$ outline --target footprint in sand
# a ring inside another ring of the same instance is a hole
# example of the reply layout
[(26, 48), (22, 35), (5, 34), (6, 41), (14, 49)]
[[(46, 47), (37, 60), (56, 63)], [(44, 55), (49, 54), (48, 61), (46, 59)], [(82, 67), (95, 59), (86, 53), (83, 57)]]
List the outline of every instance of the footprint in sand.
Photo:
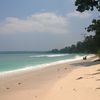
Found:
[(100, 90), (100, 87), (97, 87), (96, 90)]
[(63, 76), (57, 76), (57, 78), (61, 78)]
[(95, 81), (100, 81), (100, 79), (98, 79)]
[(19, 85), (21, 85), (20, 81), (18, 84)]
[(75, 80), (79, 80), (84, 78), (83, 77), (79, 77)]
[(67, 70), (66, 66), (64, 69)]
[(74, 89), (73, 87), (73, 91), (76, 91), (75, 87)]
[(98, 69), (95, 71), (100, 71), (100, 69)]
[(61, 89), (63, 89), (62, 85), (60, 88)]
[(96, 75), (100, 74), (100, 72), (95, 72), (97, 73), (87, 74), (88, 75)]
[(36, 99), (38, 96), (35, 96)]
[(95, 75), (100, 74), (100, 72), (95, 73), (89, 74), (91, 75)]
[(95, 77), (88, 77), (85, 79), (90, 79)]
[(11, 88), (6, 88), (8, 90)]
[(57, 69), (57, 71), (60, 71), (60, 69)]

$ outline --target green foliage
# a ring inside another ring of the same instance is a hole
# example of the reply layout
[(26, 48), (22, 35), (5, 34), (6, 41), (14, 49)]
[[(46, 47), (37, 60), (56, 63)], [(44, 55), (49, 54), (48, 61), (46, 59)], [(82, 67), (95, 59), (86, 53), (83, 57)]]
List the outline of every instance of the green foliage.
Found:
[[(89, 44), (88, 46), (90, 49), (90, 46), (92, 46), (96, 49), (94, 50), (98, 50), (100, 47), (100, 17), (99, 19), (95, 20), (97, 19), (93, 19), (91, 26), (90, 24), (89, 27), (86, 28), (87, 32), (95, 32), (95, 36), (93, 37), (93, 41), (91, 41), (91, 44), (88, 40)], [(89, 10), (93, 11), (95, 7), (99, 12), (100, 10), (100, 0), (76, 0), (75, 2), (75, 6), (77, 6), (77, 9), (75, 10), (82, 12), (86, 11), (84, 10)], [(93, 51), (92, 47), (91, 50), (92, 51)]]
[(95, 19), (94, 18), (91, 25), (88, 25), (90, 26), (85, 29), (89, 32), (95, 32), (94, 41), (94, 42), (96, 46), (95, 48), (98, 50), (100, 47), (100, 19), (97, 20)]
[[(59, 50), (55, 49), (51, 51), (55, 53), (97, 53), (98, 50), (98, 54), (100, 58), (100, 19), (93, 19), (91, 26), (90, 24), (89, 27), (86, 28), (87, 32), (95, 32), (95, 36), (90, 35), (90, 36), (85, 37), (84, 41), (82, 43), (81, 41), (77, 42), (77, 43), (76, 45), (72, 45)], [(77, 6), (77, 9), (75, 10), (82, 12), (86, 11), (84, 10), (89, 10), (93, 11), (95, 7), (99, 12), (100, 10), (100, 0), (76, 0), (75, 2), (75, 6)]]
[(99, 49), (97, 49), (97, 45), (95, 45), (94, 39), (95, 41), (95, 36), (89, 35), (91, 36), (87, 36), (83, 42), (80, 41), (76, 43), (78, 44), (74, 45), (74, 44), (70, 46), (68, 46), (59, 50), (55, 49), (54, 49), (50, 52), (55, 53), (97, 53), (95, 52)]
[(52, 49), (52, 51), (50, 52), (54, 53), (58, 53), (60, 51), (57, 49)]
[(86, 28), (88, 32), (94, 31), (96, 34), (96, 35), (100, 35), (100, 19), (96, 20), (97, 19), (93, 19), (92, 24), (88, 26), (90, 27)]
[(77, 10), (76, 8), (77, 11), (84, 12), (85, 10), (89, 10), (93, 11), (95, 7), (99, 12), (100, 10), (100, 0), (76, 0), (75, 2), (75, 6), (77, 6)]

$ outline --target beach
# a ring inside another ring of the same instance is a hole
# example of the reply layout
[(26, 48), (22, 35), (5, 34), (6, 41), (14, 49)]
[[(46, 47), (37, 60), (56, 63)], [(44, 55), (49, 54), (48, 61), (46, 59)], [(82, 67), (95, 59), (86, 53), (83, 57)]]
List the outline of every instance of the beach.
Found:
[(76, 61), (59, 63), (54, 65), (50, 65), (47, 67), (41, 68), (37, 70), (32, 70), (24, 71), (20, 73), (15, 73), (9, 74), (3, 75), (5, 74), (0, 75), (0, 100), (68, 100), (66, 99), (71, 100), (100, 100), (100, 62), (93, 62), (94, 58), (90, 58), (90, 59), (84, 61), (82, 60), (78, 60)]

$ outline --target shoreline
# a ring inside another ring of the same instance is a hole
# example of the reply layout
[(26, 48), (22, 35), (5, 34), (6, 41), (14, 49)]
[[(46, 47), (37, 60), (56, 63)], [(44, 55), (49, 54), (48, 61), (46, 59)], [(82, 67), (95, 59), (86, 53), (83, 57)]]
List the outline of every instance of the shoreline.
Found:
[[(39, 70), (32, 70), (24, 71), (20, 73), (6, 74), (7, 75), (3, 74), (2, 74), (0, 78), (0, 99), (4, 100), (8, 99), (9, 100), (22, 100), (22, 99), (18, 97), (21, 96), (22, 96), (23, 100), (27, 100), (28, 100), (30, 96), (31, 97), (33, 97), (32, 95), (36, 95), (38, 94), (40, 95), (39, 100), (41, 100), (42, 96), (47, 93), (48, 89), (50, 89), (55, 83), (56, 82), (60, 79), (64, 77), (71, 71), (75, 68), (73, 67), (72, 69), (72, 65), (71, 65), (68, 63), (62, 63), (60, 64), (52, 65), (48, 67), (37, 69)], [(28, 95), (27, 93), (28, 91), (31, 95), (32, 94), (31, 96), (30, 95), (26, 97), (24, 96)], [(30, 98), (30, 100), (35, 100), (33, 99), (32, 99)], [(37, 96), (34, 96), (35, 99), (36, 97)], [(17, 95), (17, 98), (16, 96), (13, 95)], [(16, 99), (14, 98), (16, 97)]]
[[(18, 74), (24, 72), (28, 72), (32, 70), (34, 71), (48, 67), (60, 64), (73, 62), (76, 61), (82, 60), (84, 56), (79, 56), (81, 57), (77, 57), (72, 59), (62, 60), (49, 63), (37, 65), (35, 66), (26, 67), (22, 68), (9, 71), (2, 71), (0, 72), (0, 76), (4, 75), (7, 76), (5, 75)], [(96, 56), (93, 54), (89, 54), (87, 58), (90, 58)]]
[[(100, 70), (100, 63), (95, 65), (92, 64), (94, 64), (93, 59), (94, 61), (95, 57), (91, 57), (87, 59), (89, 60), (80, 60), (74, 61), (69, 63), (69, 62), (53, 65), (40, 69), (33, 71), (35, 70), (32, 70), (17, 74), (2, 75), (2, 77), (0, 77), (0, 100), (38, 100), (67, 100), (65, 99), (74, 100), (79, 100), (84, 97), (83, 95), (82, 95), (84, 91), (85, 96), (85, 100), (87, 96), (86, 94), (87, 94), (86, 92), (88, 88), (90, 89), (89, 92), (93, 95), (90, 91), (93, 86), (93, 94), (94, 92), (95, 94), (94, 87), (97, 88), (98, 92), (97, 90), (96, 93), (99, 93), (99, 89), (100, 85), (98, 85), (99, 83), (99, 81), (94, 82), (94, 78), (99, 80), (100, 76), (91, 78), (93, 76), (89, 77), (85, 77), (89, 74), (93, 74), (98, 73), (94, 71)], [(78, 99), (73, 96), (77, 93), (81, 95), (81, 98), (79, 99)], [(91, 80), (92, 81), (97, 84), (92, 84), (94, 85), (90, 87), (89, 88), (89, 84), (91, 84)], [(81, 89), (83, 91), (77, 92), (77, 91)], [(98, 99), (93, 99), (94, 100), (100, 100), (100, 98)], [(80, 82), (82, 81), (83, 83), (81, 84)], [(86, 88), (86, 91), (83, 90)], [(92, 100), (92, 99), (88, 99), (88, 100)], [(96, 76), (100, 74), (95, 75)], [(72, 99), (69, 98), (73, 97), (72, 98)], [(90, 94), (89, 96), (91, 97)], [(95, 67), (96, 65), (96, 69)], [(89, 78), (91, 79), (88, 79)], [(77, 83), (78, 82), (80, 83)], [(97, 98), (97, 95), (96, 96)]]

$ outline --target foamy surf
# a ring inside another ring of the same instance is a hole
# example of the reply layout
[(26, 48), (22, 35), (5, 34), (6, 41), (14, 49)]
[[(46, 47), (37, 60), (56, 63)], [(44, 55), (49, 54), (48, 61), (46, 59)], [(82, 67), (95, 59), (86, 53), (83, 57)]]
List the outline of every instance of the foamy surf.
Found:
[[(47, 67), (53, 66), (59, 64), (61, 64), (74, 61), (82, 60), (84, 56), (77, 56), (79, 55), (76, 56), (72, 59), (62, 60), (49, 63), (37, 65), (35, 66), (27, 66), (23, 68), (18, 69), (9, 71), (0, 72), (0, 76), (12, 75), (25, 72), (28, 72), (32, 70), (34, 71), (37, 70)], [(91, 55), (88, 56), (88, 58), (95, 56), (91, 54)]]
[(33, 58), (36, 57), (60, 57), (65, 56), (70, 54), (46, 54), (42, 55), (38, 55), (28, 56)]

